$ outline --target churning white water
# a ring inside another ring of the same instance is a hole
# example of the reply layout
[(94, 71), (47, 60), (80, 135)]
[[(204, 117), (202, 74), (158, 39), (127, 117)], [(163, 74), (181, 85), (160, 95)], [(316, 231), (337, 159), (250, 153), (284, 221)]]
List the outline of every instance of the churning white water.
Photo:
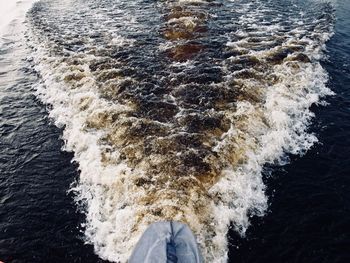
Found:
[(71, 188), (76, 194), (76, 202), (82, 206), (86, 214), (85, 232), (86, 240), (94, 245), (96, 253), (102, 258), (117, 262), (126, 262), (139, 237), (150, 223), (162, 220), (175, 220), (187, 223), (196, 235), (207, 262), (225, 262), (227, 258), (227, 233), (231, 224), (243, 236), (249, 225), (249, 218), (254, 215), (263, 216), (268, 204), (263, 177), (264, 164), (285, 164), (288, 154), (304, 154), (318, 139), (306, 129), (314, 116), (310, 109), (311, 105), (320, 103), (323, 96), (333, 94), (326, 86), (327, 74), (320, 64), (325, 44), (332, 32), (332, 8), (326, 4), (312, 8), (311, 0), (301, 5), (290, 1), (162, 1), (158, 3), (145, 3), (141, 1), (54, 1), (44, 0), (36, 4), (30, 14), (30, 42), (36, 69), (43, 81), (37, 88), (37, 94), (48, 106), (50, 115), (57, 126), (62, 127), (65, 150), (74, 152), (74, 159), (79, 165), (81, 179)]

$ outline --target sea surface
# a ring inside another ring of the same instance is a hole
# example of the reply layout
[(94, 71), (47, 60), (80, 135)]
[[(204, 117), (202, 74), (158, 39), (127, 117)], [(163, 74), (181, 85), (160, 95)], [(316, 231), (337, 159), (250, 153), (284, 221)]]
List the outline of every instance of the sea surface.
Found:
[(166, 220), (175, 220), (187, 223), (196, 236), (206, 262), (350, 262), (350, 1), (292, 0), (170, 0), (166, 1), (128, 0), (26, 0), (0, 3), (2, 15), (0, 27), (0, 262), (126, 262), (140, 236), (151, 222)]

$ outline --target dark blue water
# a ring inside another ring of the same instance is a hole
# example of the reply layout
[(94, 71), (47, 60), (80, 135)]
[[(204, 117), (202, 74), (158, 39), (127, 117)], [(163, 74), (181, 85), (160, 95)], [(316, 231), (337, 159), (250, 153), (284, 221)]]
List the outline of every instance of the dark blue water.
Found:
[(76, 166), (71, 163), (72, 154), (60, 151), (63, 144), (60, 138), (61, 131), (51, 124), (48, 118), (46, 109), (36, 98), (33, 93), (33, 85), (38, 79), (28, 63), (22, 60), (23, 45), (9, 38), (1, 48), (1, 54), (6, 53), (11, 55), (0, 60), (1, 69), (0, 74), (1, 99), (0, 128), (1, 137), (0, 146), (1, 151), (0, 166), (0, 260), (7, 262), (98, 262), (98, 258), (93, 253), (91, 247), (84, 245), (80, 238), (79, 225), (80, 217), (67, 190), (77, 175)]
[[(314, 106), (312, 110), (317, 115), (310, 130), (316, 133), (320, 143), (316, 145), (303, 158), (292, 157), (290, 164), (282, 167), (266, 167), (265, 181), (269, 198), (269, 213), (264, 218), (253, 218), (252, 224), (244, 238), (240, 237), (233, 231), (229, 233), (231, 243), (229, 257), (231, 262), (350, 262), (350, 105), (350, 1), (340, 1), (336, 5), (336, 14), (335, 35), (327, 44), (328, 61), (322, 62), (330, 76), (328, 86), (337, 94), (327, 98), (328, 106)], [(23, 61), (19, 52), (24, 49), (15, 41), (10, 40), (1, 48), (0, 61), (0, 198), (0, 260), (7, 262), (103, 262), (94, 254), (93, 247), (84, 243), (80, 225), (84, 220), (84, 215), (79, 213), (71, 195), (66, 192), (78, 176), (77, 165), (70, 163), (74, 154), (61, 151), (64, 142), (60, 139), (62, 131), (55, 127), (48, 118), (46, 108), (35, 98), (33, 84), (39, 80), (27, 61)]]

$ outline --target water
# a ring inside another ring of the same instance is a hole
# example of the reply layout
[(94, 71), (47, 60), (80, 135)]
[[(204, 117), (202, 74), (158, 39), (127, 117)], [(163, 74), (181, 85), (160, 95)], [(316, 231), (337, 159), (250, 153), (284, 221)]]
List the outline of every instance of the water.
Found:
[[(139, 236), (150, 222), (172, 218), (188, 223), (196, 235), (208, 262), (348, 262), (349, 237), (345, 230), (349, 223), (348, 191), (347, 132), (349, 108), (349, 22), (346, 15), (350, 4), (346, 2), (300, 1), (66, 1), (55, 2), (47, 0), (36, 3), (27, 18), (28, 28), (24, 38), (7, 38), (1, 49), (1, 145), (4, 149), (1, 155), (0, 259), (12, 262), (99, 262), (98, 257), (112, 261), (125, 261)], [(331, 89), (336, 94), (326, 97), (327, 106), (319, 104), (321, 97), (332, 94)], [(228, 242), (226, 236), (231, 221)], [(333, 16), (337, 19), (333, 30)]]

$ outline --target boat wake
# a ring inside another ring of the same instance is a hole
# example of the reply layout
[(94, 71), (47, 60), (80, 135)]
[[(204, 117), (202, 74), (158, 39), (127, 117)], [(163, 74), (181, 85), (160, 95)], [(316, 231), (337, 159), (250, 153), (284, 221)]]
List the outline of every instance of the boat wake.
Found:
[(198, 238), (206, 262), (225, 262), (227, 258), (227, 233), (230, 225), (243, 235), (249, 225), (249, 218), (254, 215), (262, 216), (267, 208), (267, 197), (262, 179), (263, 167), (267, 164), (284, 164), (288, 159), (287, 154), (304, 154), (318, 139), (306, 130), (314, 115), (310, 110), (311, 105), (320, 103), (321, 98), (332, 93), (326, 86), (327, 75), (320, 63), (326, 43), (332, 33), (333, 9), (330, 4), (314, 1), (246, 1), (206, 1), (202, 0), (152, 1), (69, 0), (59, 1), (42, 0), (34, 5), (28, 17), (30, 22), (29, 43), (33, 50), (33, 64), (43, 80), (37, 88), (37, 94), (48, 106), (50, 114), (56, 125), (63, 128), (65, 150), (74, 152), (74, 159), (79, 165), (80, 179), (71, 189), (76, 192), (76, 200), (86, 212), (85, 240), (93, 244), (96, 252), (101, 258), (117, 262), (126, 262), (143, 231), (153, 222), (171, 220), (187, 223)]

